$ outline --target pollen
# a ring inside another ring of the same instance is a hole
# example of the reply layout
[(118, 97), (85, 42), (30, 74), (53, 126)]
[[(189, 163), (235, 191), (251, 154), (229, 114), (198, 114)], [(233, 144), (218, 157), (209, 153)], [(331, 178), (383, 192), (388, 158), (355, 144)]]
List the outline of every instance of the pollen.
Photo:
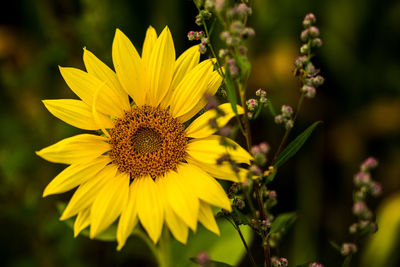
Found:
[(187, 141), (184, 129), (184, 125), (170, 115), (169, 110), (145, 105), (143, 106), (135, 106), (121, 118), (114, 120), (114, 126), (110, 131), (110, 143), (112, 148), (109, 154), (114, 164), (116, 164), (121, 172), (129, 173), (132, 179), (143, 176), (150, 176), (153, 178), (160, 176), (171, 170), (176, 170), (177, 164), (184, 161)]

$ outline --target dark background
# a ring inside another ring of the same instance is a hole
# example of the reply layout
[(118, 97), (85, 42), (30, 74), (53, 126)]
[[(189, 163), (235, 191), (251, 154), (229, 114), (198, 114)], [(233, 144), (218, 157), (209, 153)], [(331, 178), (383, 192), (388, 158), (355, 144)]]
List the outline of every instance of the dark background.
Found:
[[(274, 212), (298, 211), (299, 218), (295, 226), (283, 240), (278, 255), (288, 257), (291, 266), (313, 260), (319, 260), (327, 266), (339, 266), (342, 259), (327, 241), (334, 240), (339, 243), (348, 240), (347, 228), (354, 220), (351, 213), (352, 195), (352, 178), (362, 160), (371, 155), (379, 159), (381, 166), (372, 174), (383, 186), (383, 195), (370, 206), (378, 209), (383, 218), (375, 240), (365, 240), (353, 266), (396, 266), (399, 262), (398, 255), (400, 228), (400, 82), (400, 2), (393, 0), (330, 0), (324, 1), (258, 0), (253, 2), (253, 14), (248, 24), (255, 29), (256, 35), (249, 43), (249, 55), (253, 70), (249, 85), (249, 97), (259, 88), (264, 88), (277, 110), (282, 104), (295, 105), (299, 96), (298, 83), (292, 74), (294, 59), (298, 54), (302, 18), (308, 11), (316, 14), (324, 45), (316, 53), (315, 63), (326, 80), (314, 99), (305, 102), (291, 139), (316, 120), (323, 121), (298, 155), (282, 168), (270, 188), (277, 190), (279, 203)], [(0, 266), (141, 266), (153, 263), (144, 245), (137, 242), (129, 242), (121, 253), (116, 252), (114, 243), (92, 241), (84, 237), (73, 238), (72, 230), (59, 221), (56, 202), (69, 199), (69, 193), (44, 199), (40, 196), (45, 186), (63, 167), (43, 161), (33, 152), (79, 132), (50, 115), (39, 100), (75, 97), (67, 88), (56, 66), (72, 66), (83, 69), (82, 54), (84, 45), (111, 67), (111, 46), (115, 28), (120, 28), (140, 51), (147, 26), (153, 25), (159, 34), (166, 24), (170, 27), (178, 55), (193, 44), (186, 39), (188, 30), (199, 30), (194, 21), (196, 9), (193, 3), (187, 0), (119, 1), (94, 0), (68, 1), (37, 1), (22, 0), (3, 3), (0, 11)], [(275, 150), (284, 131), (274, 123), (271, 115), (266, 112), (252, 124), (255, 142), (268, 141)], [(251, 247), (257, 258), (261, 256), (261, 250), (255, 242)], [(218, 36), (214, 36), (217, 46), (220, 45)], [(246, 257), (241, 265), (248, 265)]]

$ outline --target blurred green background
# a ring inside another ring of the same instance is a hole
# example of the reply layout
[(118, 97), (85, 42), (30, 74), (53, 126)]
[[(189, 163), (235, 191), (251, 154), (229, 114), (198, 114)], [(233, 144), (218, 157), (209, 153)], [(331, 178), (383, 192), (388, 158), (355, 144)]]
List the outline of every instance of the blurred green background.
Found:
[[(294, 227), (283, 240), (278, 255), (288, 257), (291, 266), (318, 259), (327, 266), (339, 266), (342, 259), (327, 241), (334, 240), (340, 243), (348, 238), (347, 229), (354, 219), (351, 213), (352, 193), (352, 177), (361, 161), (371, 155), (379, 158), (380, 166), (374, 173), (374, 178), (383, 184), (383, 195), (371, 205), (378, 210), (379, 230), (374, 240), (365, 239), (353, 266), (399, 266), (400, 260), (396, 249), (400, 248), (400, 82), (400, 2), (393, 0), (328, 0), (324, 1), (256, 0), (253, 4), (253, 15), (248, 23), (256, 30), (256, 37), (249, 41), (249, 53), (253, 71), (249, 86), (249, 97), (260, 87), (266, 90), (276, 109), (283, 104), (295, 105), (299, 94), (297, 82), (293, 76), (293, 61), (298, 53), (302, 17), (309, 11), (316, 14), (324, 45), (318, 50), (314, 61), (326, 80), (314, 100), (307, 100), (292, 134), (292, 138), (315, 120), (324, 121), (298, 155), (284, 166), (270, 188), (278, 191), (278, 205), (274, 211), (279, 212), (298, 210), (299, 218)], [(84, 45), (111, 67), (111, 46), (115, 28), (120, 28), (140, 50), (147, 27), (152, 24), (159, 33), (166, 24), (171, 28), (178, 55), (194, 43), (187, 41), (186, 35), (189, 30), (200, 30), (193, 21), (197, 10), (190, 0), (117, 1), (95, 0), (54, 1), (46, 0), (7, 1), (0, 11), (0, 266), (150, 266), (155, 263), (145, 245), (132, 238), (122, 252), (115, 252), (115, 243), (92, 241), (85, 237), (73, 238), (72, 230), (58, 219), (57, 202), (69, 199), (70, 193), (42, 199), (41, 194), (46, 185), (64, 167), (43, 161), (34, 152), (59, 140), (80, 132), (51, 116), (39, 100), (76, 97), (68, 89), (58, 71), (58, 65), (83, 68), (82, 55)], [(274, 124), (270, 113), (265, 113), (253, 123), (255, 142), (266, 140), (275, 150), (284, 131)], [(254, 242), (251, 247), (258, 259), (262, 257), (258, 243)], [(242, 267), (249, 264), (247, 258), (243, 258)]]

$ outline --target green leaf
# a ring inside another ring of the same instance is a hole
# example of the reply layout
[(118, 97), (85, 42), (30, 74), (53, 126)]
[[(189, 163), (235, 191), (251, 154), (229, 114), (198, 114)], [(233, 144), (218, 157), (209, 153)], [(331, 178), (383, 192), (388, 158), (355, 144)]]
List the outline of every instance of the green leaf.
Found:
[(232, 109), (234, 112), (236, 116), (238, 116), (237, 107), (237, 103), (236, 92), (234, 84), (232, 78), (228, 72), (226, 70), (225, 73), (225, 81), (227, 92), (227, 96), (230, 103), (231, 103)]
[(270, 234), (276, 233), (282, 230), (287, 227), (289, 227), (294, 223), (297, 218), (297, 216), (295, 212), (288, 212), (290, 213), (285, 213), (278, 215), (271, 225)]
[(342, 267), (349, 267), (350, 265), (351, 260), (352, 258), (352, 254), (351, 254), (347, 256), (344, 261), (342, 265)]
[(267, 102), (267, 105), (270, 111), (274, 118), (275, 116), (276, 118), (276, 112), (273, 106), (271, 101), (269, 99)]
[[(184, 245), (175, 240), (172, 241), (170, 247), (171, 257), (174, 261), (174, 266), (196, 266), (195, 264), (190, 262), (189, 258), (196, 257), (198, 253), (203, 251), (207, 252), (210, 258), (216, 261), (225, 263), (236, 267), (242, 259), (242, 258), (246, 256), (246, 252), (239, 235), (229, 221), (224, 219), (222, 220), (217, 220), (220, 231), (220, 237), (199, 225), (196, 233), (190, 233), (188, 241), (186, 245)], [(253, 235), (251, 228), (244, 225), (239, 227), (248, 245), (250, 245)]]
[(315, 128), (322, 121), (318, 121), (316, 122), (315, 122), (310, 126), (303, 132), (292, 141), (278, 157), (277, 161), (275, 163), (274, 167), (277, 168), (287, 161), (288, 160), (298, 152), (300, 148), (304, 145), (305, 142), (309, 137)]
[(336, 249), (340, 254), (341, 252), (341, 247), (334, 241), (330, 240), (329, 243), (332, 247)]

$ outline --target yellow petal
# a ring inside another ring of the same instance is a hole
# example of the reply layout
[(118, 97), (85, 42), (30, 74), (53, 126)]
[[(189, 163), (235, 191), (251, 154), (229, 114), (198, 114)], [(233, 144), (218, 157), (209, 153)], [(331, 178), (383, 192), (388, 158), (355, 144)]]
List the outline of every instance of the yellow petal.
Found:
[(157, 39), (157, 34), (155, 30), (152, 26), (149, 26), (147, 30), (143, 46), (142, 51), (142, 59), (143, 63), (147, 66), (149, 65), (150, 57), (152, 53), (154, 46), (155, 43)]
[(238, 163), (243, 163), (250, 164), (250, 160), (252, 160), (252, 156), (248, 152), (235, 142), (229, 138), (225, 138), (225, 141), (235, 146), (235, 149), (229, 146), (223, 146), (220, 144), (221, 136), (212, 135), (208, 137), (200, 139), (194, 139), (189, 142), (187, 146), (187, 152), (192, 158), (201, 160), (202, 162), (212, 164), (216, 164), (217, 159), (224, 155), (229, 154), (232, 160), (236, 161)]
[(169, 228), (175, 239), (184, 244), (186, 244), (188, 235), (188, 227), (173, 211), (170, 207), (166, 207), (165, 210), (165, 217), (166, 223)]
[(211, 208), (209, 204), (205, 202), (201, 201), (200, 203), (199, 216), (199, 221), (209, 230), (213, 232), (218, 235), (220, 235), (220, 232), (218, 226), (216, 222)]
[(136, 200), (137, 206), (138, 216), (142, 225), (154, 243), (158, 243), (157, 242), (161, 234), (163, 224), (164, 216), (164, 212), (163, 201), (160, 197), (160, 192), (159, 188), (152, 178), (147, 176), (134, 179), (132, 186), (137, 186), (137, 196)]
[(90, 222), (90, 207), (89, 207), (79, 212), (79, 213), (75, 221), (74, 226), (74, 237), (77, 237), (80, 232), (88, 226), (89, 226)]
[(126, 204), (128, 199), (129, 189), (129, 174), (122, 173), (118, 172), (115, 177), (108, 177), (108, 180), (101, 190), (97, 195), (92, 205), (90, 218), (91, 222), (90, 234), (90, 238), (93, 238), (97, 235), (103, 231), (113, 223), (121, 213)]
[(165, 97), (162, 102), (162, 107), (166, 107), (170, 104), (170, 100), (172, 95), (172, 93), (186, 74), (190, 71), (199, 63), (200, 55), (199, 50), (199, 46), (197, 45), (188, 49), (182, 54), (179, 57), (176, 61), (174, 67), (174, 72), (171, 84), (170, 89)]
[(175, 50), (173, 40), (170, 32), (168, 26), (164, 29), (155, 43), (149, 60), (149, 64), (148, 68), (150, 81), (149, 92), (149, 104), (156, 106), (159, 104), (168, 91), (171, 83), (174, 70), (175, 58)]
[(173, 79), (171, 84), (171, 88), (176, 88), (185, 75), (191, 71), (196, 65), (198, 65), (200, 57), (199, 47), (200, 46), (196, 45), (188, 49), (183, 53), (178, 58), (175, 63), (174, 70)]
[(68, 138), (64, 139), (56, 143), (41, 150), (36, 152), (37, 155), (48, 161), (56, 163), (75, 164), (81, 162), (93, 160), (111, 149), (110, 144), (106, 143), (107, 139), (103, 137), (89, 134), (81, 134)]
[(197, 224), (197, 219), (199, 207), (199, 201), (196, 195), (194, 195), (190, 192), (190, 188), (185, 180), (185, 177), (180, 176), (175, 171), (169, 171), (165, 176), (158, 179), (158, 182), (160, 186), (160, 190), (164, 192), (168, 205), (183, 221), (186, 224), (195, 231)]
[[(202, 138), (207, 137), (215, 133), (218, 129), (223, 127), (231, 118), (236, 115), (232, 109), (231, 103), (225, 103), (217, 107), (226, 115), (218, 116), (217, 111), (213, 109), (207, 111), (192, 122), (186, 129), (186, 136), (194, 138)], [(210, 119), (216, 119), (217, 128), (212, 128), (210, 124)], [(243, 108), (237, 105), (238, 114), (244, 114)]]
[[(207, 89), (205, 93), (211, 95), (215, 95), (222, 82), (222, 78), (218, 72), (219, 71), (214, 71), (211, 76), (210, 80), (207, 86)], [(189, 111), (183, 115), (178, 118), (183, 122), (185, 122), (190, 119), (194, 116), (205, 106), (207, 102), (205, 98), (201, 98), (197, 104)]]
[(223, 163), (219, 165), (215, 164), (211, 164), (202, 162), (200, 159), (193, 159), (192, 157), (188, 156), (186, 159), (188, 163), (193, 164), (205, 171), (209, 173), (212, 176), (219, 179), (226, 180), (234, 182), (243, 182), (246, 178), (248, 172), (247, 170), (243, 168), (239, 168), (239, 173), (235, 173), (230, 163), (226, 162), (223, 162)]
[(109, 118), (103, 114), (99, 113), (99, 118), (98, 122), (94, 120), (92, 112), (91, 107), (82, 101), (71, 99), (58, 99), (54, 100), (43, 100), (44, 104), (51, 114), (69, 124), (75, 127), (86, 130), (97, 130), (101, 128), (113, 128), (113, 123), (110, 118)]
[(84, 53), (83, 57), (84, 63), (88, 73), (94, 76), (101, 81), (105, 82), (118, 102), (118, 106), (124, 111), (126, 110), (130, 110), (130, 106), (128, 96), (126, 92), (123, 89), (117, 77), (116, 73), (100, 60), (92, 53), (85, 48), (84, 49)]
[(115, 176), (117, 172), (117, 168), (114, 164), (110, 164), (101, 170), (96, 176), (84, 183), (79, 186), (72, 197), (64, 211), (60, 219), (60, 220), (64, 220), (69, 218), (73, 216), (93, 203), (97, 195), (102, 189), (107, 181), (111, 178)]
[(223, 188), (217, 181), (204, 171), (194, 165), (188, 164), (181, 164), (178, 169), (178, 174), (183, 176), (191, 186), (191, 191), (195, 194), (202, 200), (212, 205), (220, 207), (229, 211), (231, 211), (231, 207), (230, 202)]
[(106, 82), (100, 80), (93, 75), (83, 71), (75, 68), (65, 67), (59, 67), (61, 73), (64, 79), (72, 91), (81, 98), (84, 102), (90, 106), (94, 105), (93, 104), (94, 96), (96, 91), (101, 87), (101, 91), (96, 101), (97, 109), (102, 113), (114, 116), (120, 117), (124, 114), (120, 101), (118, 94), (107, 85)]
[(79, 164), (74, 164), (70, 166), (65, 169), (60, 173), (48, 184), (43, 193), (43, 197), (53, 194), (57, 194), (62, 193), (68, 191), (77, 186), (89, 180), (93, 177), (108, 164), (112, 160), (106, 156), (102, 156), (90, 162)]
[(204, 96), (207, 91), (209, 82), (211, 78), (212, 73), (213, 65), (211, 60), (205, 60), (199, 64), (188, 73), (184, 77), (173, 92), (171, 98), (171, 112), (174, 117), (178, 117), (183, 115), (190, 111)]
[(129, 196), (128, 201), (126, 207), (122, 211), (119, 221), (117, 232), (117, 237), (118, 245), (117, 250), (121, 250), (130, 234), (131, 234), (138, 221), (136, 200), (137, 198), (137, 186), (134, 185), (135, 181), (130, 185)]
[(117, 28), (115, 35), (112, 48), (112, 55), (114, 67), (118, 78), (125, 91), (132, 97), (135, 103), (139, 106), (145, 104), (147, 86), (146, 83), (146, 75), (142, 61), (137, 51), (126, 35), (125, 35)]

